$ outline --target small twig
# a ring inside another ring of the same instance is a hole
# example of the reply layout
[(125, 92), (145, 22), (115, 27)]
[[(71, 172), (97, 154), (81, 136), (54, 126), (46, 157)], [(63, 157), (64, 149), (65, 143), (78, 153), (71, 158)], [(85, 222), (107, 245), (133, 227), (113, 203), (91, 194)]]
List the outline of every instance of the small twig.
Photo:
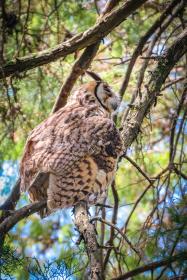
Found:
[(187, 258), (187, 253), (185, 252), (184, 252), (171, 257), (166, 258), (160, 261), (150, 263), (143, 266), (139, 267), (124, 274), (118, 277), (117, 277), (110, 280), (123, 280), (128, 279), (135, 276), (147, 271), (151, 271), (159, 267), (160, 267), (171, 264), (171, 263), (176, 261), (179, 260), (186, 260)]
[(109, 226), (114, 228), (124, 239), (133, 251), (140, 257), (141, 255), (139, 251), (135, 248), (131, 242), (123, 232), (122, 230), (121, 230), (115, 225), (110, 222), (105, 220), (100, 217), (95, 217), (91, 219), (90, 222), (92, 222), (96, 220), (106, 224), (106, 225), (110, 225)]
[(153, 183), (155, 180), (155, 178), (149, 178), (149, 176), (135, 163), (137, 162), (134, 162), (131, 158), (126, 155), (122, 156), (127, 159), (141, 174), (148, 180), (150, 184), (154, 184)]
[(180, 176), (184, 179), (187, 180), (187, 175), (185, 175), (182, 171), (178, 170), (178, 169), (175, 165), (174, 163), (173, 169), (176, 174)]
[[(113, 181), (112, 185), (111, 185), (113, 197), (114, 197), (114, 206), (111, 222), (115, 225), (117, 221), (118, 210), (119, 204), (119, 199), (117, 191), (115, 187), (115, 182)], [(110, 229), (110, 235), (109, 239), (107, 243), (112, 247), (113, 245), (113, 243), (115, 235), (115, 230), (112, 226)], [(105, 260), (104, 258), (104, 262), (103, 266), (105, 270), (106, 269), (112, 249), (113, 248), (109, 248), (107, 252), (106, 253)]]
[[(142, 193), (138, 198), (134, 204), (134, 205), (127, 219), (123, 228), (123, 232), (125, 233), (127, 229), (127, 227), (131, 217), (132, 217), (132, 215), (134, 212), (137, 206), (142, 199), (150, 188), (153, 186), (153, 182), (151, 182), (145, 189)], [(155, 178), (154, 176), (154, 180), (155, 180), (161, 177), (164, 173), (168, 171), (169, 167), (167, 167), (159, 173)]]
[(158, 60), (163, 57), (162, 55), (158, 55), (156, 56), (140, 56), (141, 59), (147, 59), (150, 60), (148, 59)]
[(161, 91), (163, 91), (169, 87), (178, 83), (186, 79), (184, 78), (186, 77), (180, 77), (180, 78), (173, 80), (172, 80), (165, 85), (165, 86), (161, 88)]
[(98, 206), (102, 208), (108, 208), (112, 209), (113, 207), (113, 206), (105, 204), (99, 203), (98, 203), (94, 206)]
[(175, 6), (178, 4), (178, 0), (173, 0), (164, 11), (161, 15), (148, 30), (145, 34), (144, 37), (143, 35), (139, 41), (139, 42), (132, 55), (131, 60), (128, 66), (128, 68), (125, 74), (125, 76), (120, 89), (120, 95), (123, 96), (127, 88), (130, 78), (131, 74), (135, 64), (138, 57), (142, 52), (145, 45), (148, 40), (162, 24), (166, 18), (170, 15)]

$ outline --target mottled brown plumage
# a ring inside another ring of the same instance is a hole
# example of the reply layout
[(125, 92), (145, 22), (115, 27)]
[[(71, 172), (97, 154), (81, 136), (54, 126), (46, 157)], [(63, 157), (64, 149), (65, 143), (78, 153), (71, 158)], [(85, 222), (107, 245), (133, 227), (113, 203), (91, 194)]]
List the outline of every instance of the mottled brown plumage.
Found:
[[(116, 109), (119, 104), (118, 98), (111, 90), (108, 85), (100, 81), (96, 82), (95, 81), (82, 86), (71, 95), (66, 106), (55, 113), (44, 121), (33, 130), (28, 137), (20, 167), (21, 179), (21, 191), (28, 191), (29, 195), (31, 201), (47, 200), (48, 214), (57, 209), (66, 207), (70, 207), (82, 200), (86, 201), (90, 204), (94, 204), (106, 196), (107, 187), (110, 185), (115, 173), (117, 161), (119, 156), (122, 151), (122, 144), (120, 135), (114, 123), (111, 119), (112, 112)], [(39, 187), (34, 185), (30, 188), (31, 183), (38, 172), (44, 172), (49, 173), (49, 178)]]

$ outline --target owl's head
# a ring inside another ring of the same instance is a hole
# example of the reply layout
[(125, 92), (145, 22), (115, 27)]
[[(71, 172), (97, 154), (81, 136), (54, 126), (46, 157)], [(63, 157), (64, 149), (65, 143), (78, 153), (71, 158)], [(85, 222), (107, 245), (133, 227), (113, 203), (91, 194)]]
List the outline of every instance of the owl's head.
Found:
[[(112, 114), (117, 109), (120, 104), (120, 99), (118, 95), (112, 91), (112, 90), (109, 85), (100, 78), (96, 73), (89, 71), (87, 71), (87, 75), (88, 73), (94, 80), (95, 81), (94, 88), (92, 93), (95, 100), (99, 105), (109, 113)], [(91, 98), (92, 100), (94, 99), (92, 98)]]
[(108, 84), (101, 79), (98, 75), (93, 72), (89, 71), (86, 71), (94, 80), (82, 86), (70, 96), (69, 101), (70, 102), (77, 102), (77, 101), (84, 106), (95, 105), (99, 106), (100, 107), (110, 114), (114, 113), (120, 104), (120, 99), (118, 95), (112, 91), (112, 90)]

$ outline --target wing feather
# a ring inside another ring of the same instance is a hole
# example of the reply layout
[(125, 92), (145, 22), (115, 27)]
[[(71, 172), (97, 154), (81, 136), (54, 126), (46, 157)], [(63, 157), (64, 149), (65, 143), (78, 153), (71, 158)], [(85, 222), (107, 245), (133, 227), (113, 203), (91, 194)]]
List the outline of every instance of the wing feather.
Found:
[(112, 142), (112, 147), (118, 154), (121, 144), (121, 140), (118, 132), (113, 122), (109, 119), (102, 116), (91, 116), (85, 119), (85, 115), (88, 115), (87, 109), (82, 107), (72, 108), (65, 107), (56, 113), (48, 118), (33, 130), (28, 138), (24, 151), (23, 157), (21, 161), (20, 169), (21, 179), (21, 190), (24, 191), (28, 190), (32, 181), (38, 172), (47, 172), (60, 175), (65, 174), (73, 169), (75, 164), (79, 162), (88, 155), (95, 155), (99, 153), (103, 147), (108, 147)]

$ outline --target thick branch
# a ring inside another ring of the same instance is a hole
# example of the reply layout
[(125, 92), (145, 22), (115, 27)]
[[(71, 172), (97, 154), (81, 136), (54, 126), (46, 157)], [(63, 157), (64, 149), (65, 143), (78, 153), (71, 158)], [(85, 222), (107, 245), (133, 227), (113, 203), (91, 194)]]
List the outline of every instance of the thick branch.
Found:
[(0, 79), (9, 76), (13, 74), (20, 73), (27, 70), (43, 65), (56, 60), (67, 55), (91, 45), (97, 42), (103, 38), (113, 30), (117, 26), (127, 18), (127, 17), (144, 3), (147, 1), (145, 0), (127, 0), (122, 6), (107, 14), (101, 19), (92, 27), (86, 31), (77, 35), (66, 41), (56, 47), (37, 53), (24, 57), (14, 60), (3, 66), (0, 70)]
[(159, 95), (162, 86), (170, 72), (174, 66), (179, 60), (187, 51), (187, 30), (186, 28), (168, 49), (160, 60), (159, 60), (157, 65), (151, 76), (150, 80), (146, 86), (146, 90), (143, 93), (141, 99), (137, 96), (132, 107), (129, 111), (127, 116), (123, 121), (123, 126), (122, 135), (124, 142), (124, 146), (125, 152), (132, 143), (137, 136), (140, 130), (140, 128), (144, 118), (148, 112), (155, 103)]
[(97, 243), (96, 234), (94, 226), (89, 220), (88, 216), (87, 207), (85, 203), (79, 203), (74, 209), (75, 224), (78, 229), (80, 233), (83, 237), (89, 259), (90, 265), (90, 279), (94, 280), (101, 279), (102, 279), (101, 274), (101, 264), (99, 260), (98, 247)]
[(0, 225), (0, 231), (1, 235), (5, 234), (16, 224), (21, 220), (31, 215), (32, 214), (37, 212), (42, 209), (46, 206), (46, 201), (41, 201), (39, 202), (33, 203), (25, 206), (18, 210), (14, 211), (12, 215), (8, 216)]
[[(164, 266), (167, 266), (173, 262), (180, 260), (182, 261), (187, 260), (187, 253), (185, 252), (184, 252), (168, 258), (164, 259), (160, 261), (154, 262), (148, 264), (137, 268), (124, 274), (116, 278), (115, 279), (116, 280), (123, 280), (131, 278), (129, 277), (134, 277), (134, 276), (147, 271), (152, 271), (157, 268)], [(114, 280), (114, 277), (113, 279), (111, 280)]]

